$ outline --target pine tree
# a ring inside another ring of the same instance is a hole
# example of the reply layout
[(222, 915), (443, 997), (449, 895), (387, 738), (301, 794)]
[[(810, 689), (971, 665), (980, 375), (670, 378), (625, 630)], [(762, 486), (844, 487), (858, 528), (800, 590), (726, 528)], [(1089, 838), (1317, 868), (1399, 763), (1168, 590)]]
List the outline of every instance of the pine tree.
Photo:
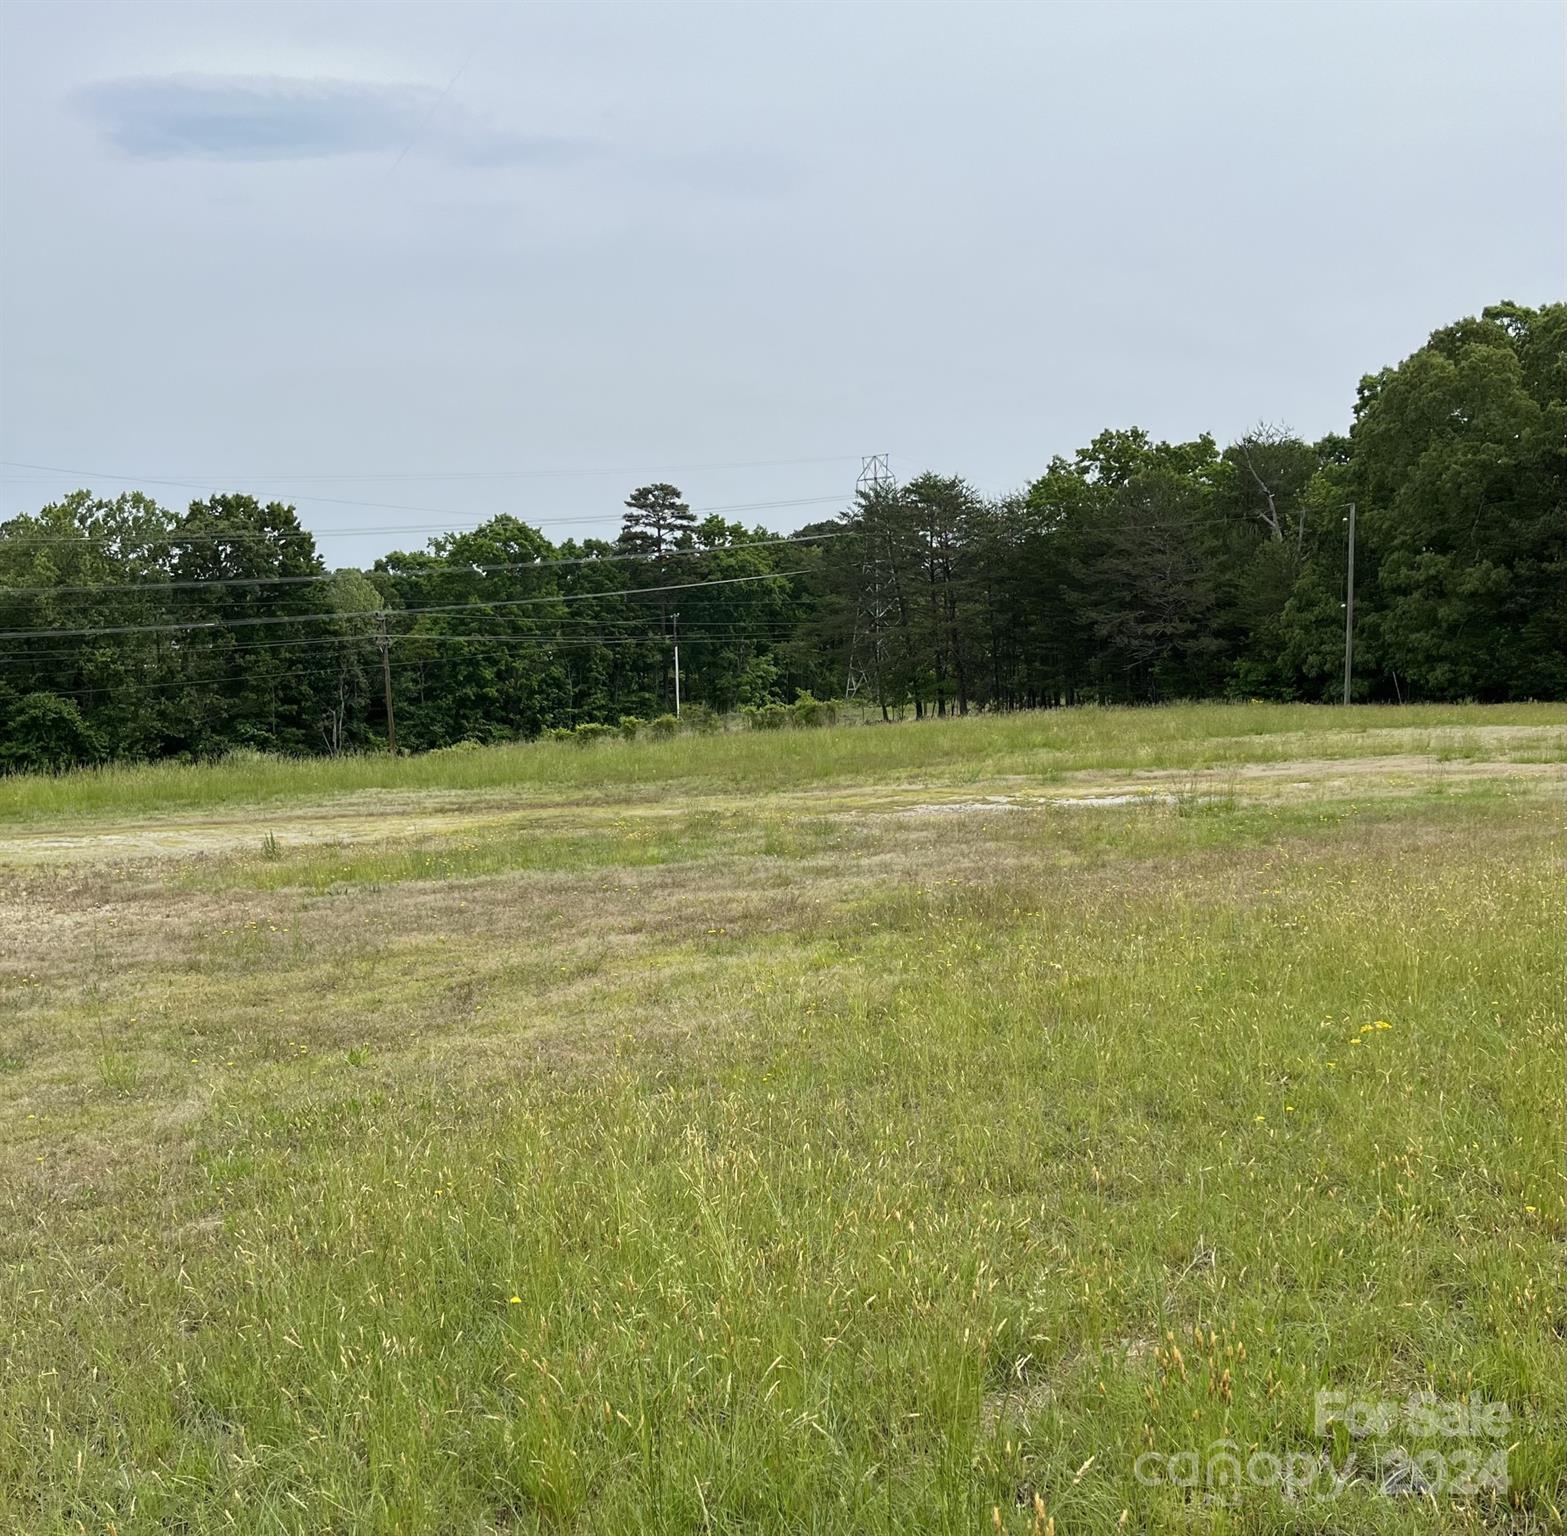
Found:
[(628, 498), (619, 543), (627, 550), (660, 558), (672, 550), (689, 546), (693, 541), (697, 518), (682, 498), (678, 488), (665, 482), (636, 488)]

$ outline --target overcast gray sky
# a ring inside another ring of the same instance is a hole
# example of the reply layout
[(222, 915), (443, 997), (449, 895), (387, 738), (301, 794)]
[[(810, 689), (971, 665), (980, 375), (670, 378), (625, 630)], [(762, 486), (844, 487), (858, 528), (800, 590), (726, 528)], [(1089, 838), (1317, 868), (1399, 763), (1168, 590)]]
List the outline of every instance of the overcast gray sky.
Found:
[(799, 501), (733, 515), (785, 529), (830, 513), (851, 489), (860, 454), (886, 450), (900, 476), (929, 466), (998, 490), (1022, 484), (1106, 425), (1141, 424), (1160, 436), (1234, 435), (1263, 416), (1311, 435), (1347, 426), (1358, 376), (1409, 354), (1434, 327), (1500, 298), (1539, 303), (1564, 292), (1564, 10), (1559, 4), (807, 5), (164, 4), (5, 0), (0, 88), (0, 459), (64, 469), (0, 468), (0, 511), (11, 515), (85, 482), (104, 492), (140, 484), (173, 505), (216, 487), (289, 497), (314, 529), (421, 529), (322, 538), (332, 564), (423, 544), (426, 529), (512, 510), (552, 534), (611, 532), (625, 491), (659, 471), (700, 507)]

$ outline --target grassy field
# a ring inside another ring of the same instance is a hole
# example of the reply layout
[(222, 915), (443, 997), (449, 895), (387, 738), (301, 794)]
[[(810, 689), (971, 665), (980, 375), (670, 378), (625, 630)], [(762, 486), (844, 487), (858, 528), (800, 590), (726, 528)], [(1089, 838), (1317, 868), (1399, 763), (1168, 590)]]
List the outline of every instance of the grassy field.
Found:
[[(137, 768), (0, 784), (0, 1529), (32, 1533), (972, 1532), (1561, 1530), (1564, 1491), (1562, 713), (1559, 707), (1316, 709), (1255, 705), (1107, 711), (624, 744), (498, 748), (413, 759)], [(1435, 1396), (1505, 1406), (1506, 1425), (1461, 1439), (1406, 1422), (1363, 1436), (1315, 1421), (1320, 1390), (1369, 1401)], [(1463, 1450), (1502, 1454), (1505, 1488), (1442, 1486)], [(1292, 1476), (1222, 1477), (1227, 1454), (1277, 1456)], [(1426, 1456), (1412, 1493), (1398, 1451)]]
[(0, 777), (0, 821), (199, 810), (324, 798), (362, 792), (540, 792), (624, 796), (697, 782), (735, 791), (912, 779), (977, 784), (1018, 774), (1041, 780), (1080, 770), (1180, 769), (1290, 761), (1321, 753), (1337, 759), (1410, 751), (1448, 759), (1562, 760), (1562, 709), (1552, 705), (1374, 707), (1230, 705), (1137, 710), (1088, 708), (966, 720), (957, 731), (934, 725), (917, 738), (884, 729), (731, 733), (719, 741), (688, 735), (669, 742), (548, 743), (441, 752), (394, 760), (377, 755), (297, 761), (242, 753), (224, 764), (117, 766), (59, 777)]

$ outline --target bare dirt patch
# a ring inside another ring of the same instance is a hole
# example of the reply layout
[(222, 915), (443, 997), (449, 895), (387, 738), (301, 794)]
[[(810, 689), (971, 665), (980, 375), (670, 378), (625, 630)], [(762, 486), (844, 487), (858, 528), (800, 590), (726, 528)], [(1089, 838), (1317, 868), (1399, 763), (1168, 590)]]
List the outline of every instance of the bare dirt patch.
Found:
[(1403, 793), (1442, 784), (1509, 779), (1532, 788), (1547, 788), (1567, 782), (1567, 766), (1559, 763), (1445, 759), (1429, 754), (1407, 753), (1399, 755), (1341, 759), (1315, 758), (1192, 769), (1148, 769), (1113, 776), (1099, 770), (1066, 773), (1058, 783), (1009, 794), (954, 800), (931, 800), (885, 809), (902, 816), (940, 816), (1040, 808), (1091, 809), (1164, 805), (1187, 799), (1199, 802), (1236, 797), (1247, 800), (1299, 800)]

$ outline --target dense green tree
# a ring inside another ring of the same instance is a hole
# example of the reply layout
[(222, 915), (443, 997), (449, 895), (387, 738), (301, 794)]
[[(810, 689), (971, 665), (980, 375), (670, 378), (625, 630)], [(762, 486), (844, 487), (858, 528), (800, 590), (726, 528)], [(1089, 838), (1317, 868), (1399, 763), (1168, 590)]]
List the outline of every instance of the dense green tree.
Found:
[(27, 637), (0, 640), (0, 677), (20, 695), (44, 691), (72, 701), (95, 736), (117, 755), (159, 755), (175, 749), (163, 727), (174, 696), (169, 665), (170, 634), (152, 627), (169, 620), (169, 538), (175, 519), (148, 497), (130, 492), (106, 500), (82, 490), (40, 510), (0, 525), (0, 631), (20, 631)]
[(1418, 697), (1491, 699), (1560, 693), (1567, 623), (1567, 304), (1532, 310), (1506, 303), (1436, 332), (1409, 360), (1363, 380), (1352, 434), (1352, 480), (1376, 585), (1369, 612), (1375, 616), (1382, 664), (1404, 692)]
[(707, 519), (697, 533), (700, 555), (671, 564), (672, 580), (684, 583), (704, 583), (669, 593), (667, 605), (671, 616), (678, 616), (684, 696), (719, 709), (734, 709), (741, 701), (741, 680), (754, 658), (771, 656), (788, 682), (791, 666), (779, 653), (798, 622), (789, 578), (768, 579), (772, 574), (794, 570), (816, 558), (817, 552), (802, 546), (780, 546), (766, 529), (751, 529), (716, 518)]
[(1043, 639), (1033, 681), (1064, 701), (1149, 699), (1212, 691), (1223, 677), (1214, 629), (1218, 572), (1211, 552), (1216, 513), (1212, 503), (1219, 458), (1210, 436), (1183, 444), (1155, 442), (1139, 429), (1102, 433), (1070, 462), (1058, 458), (1028, 495), (1029, 526), (1025, 559), (1052, 618)]
[(394, 696), (401, 740), (411, 747), (444, 746), (463, 739), (491, 740), (536, 733), (563, 711), (568, 697), (568, 675), (553, 639), (571, 626), (570, 608), (561, 601), (554, 550), (541, 533), (509, 515), (501, 515), (471, 531), (435, 538), (426, 554), (394, 554), (378, 562), (376, 573), (397, 621), (388, 625), (395, 657)]
[(238, 746), (298, 753), (319, 750), (319, 720), (329, 689), (333, 663), (321, 644), (331, 639), (331, 627), (320, 619), (328, 599), (323, 585), (327, 574), (310, 535), (291, 506), (230, 493), (192, 502), (170, 533), (170, 623), (163, 666), (185, 683), (168, 709), (163, 729), (174, 748), (202, 756)]

